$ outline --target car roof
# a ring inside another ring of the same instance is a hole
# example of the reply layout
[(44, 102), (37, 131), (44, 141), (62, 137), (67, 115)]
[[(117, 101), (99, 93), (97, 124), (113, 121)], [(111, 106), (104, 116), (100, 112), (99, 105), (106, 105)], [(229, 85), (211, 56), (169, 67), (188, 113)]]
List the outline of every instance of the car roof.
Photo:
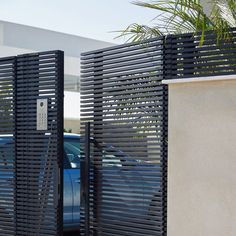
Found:
[(71, 133), (64, 133), (64, 138), (80, 138), (80, 135), (79, 134)]

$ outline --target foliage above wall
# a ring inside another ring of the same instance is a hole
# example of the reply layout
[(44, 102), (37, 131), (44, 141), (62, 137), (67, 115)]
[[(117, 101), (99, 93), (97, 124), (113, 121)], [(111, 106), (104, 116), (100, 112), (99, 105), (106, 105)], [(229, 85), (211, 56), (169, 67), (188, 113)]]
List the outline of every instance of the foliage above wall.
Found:
[[(153, 25), (149, 26), (135, 23), (130, 25), (124, 30), (122, 31), (120, 36), (126, 36), (129, 41), (140, 41), (162, 35), (186, 33), (191, 32), (201, 33), (201, 44), (204, 40), (205, 34), (206, 31), (213, 30), (216, 32), (218, 40), (230, 38), (229, 28), (236, 27), (236, 0), (210, 0), (209, 2), (206, 0), (158, 0), (156, 1), (135, 1), (133, 4), (143, 7), (157, 10), (157, 15), (155, 19), (153, 19)], [(206, 3), (209, 9), (206, 11)]]

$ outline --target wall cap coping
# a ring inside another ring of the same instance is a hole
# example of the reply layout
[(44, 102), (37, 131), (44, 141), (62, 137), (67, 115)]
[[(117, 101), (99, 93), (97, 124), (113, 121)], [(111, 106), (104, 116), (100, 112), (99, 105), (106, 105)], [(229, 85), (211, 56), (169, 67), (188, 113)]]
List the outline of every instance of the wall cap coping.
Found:
[(214, 76), (200, 77), (188, 78), (184, 78), (168, 80), (162, 80), (162, 84), (168, 84), (166, 85), (172, 84), (185, 83), (202, 82), (216, 81), (231, 80), (236, 80), (236, 74), (232, 75), (228, 75)]

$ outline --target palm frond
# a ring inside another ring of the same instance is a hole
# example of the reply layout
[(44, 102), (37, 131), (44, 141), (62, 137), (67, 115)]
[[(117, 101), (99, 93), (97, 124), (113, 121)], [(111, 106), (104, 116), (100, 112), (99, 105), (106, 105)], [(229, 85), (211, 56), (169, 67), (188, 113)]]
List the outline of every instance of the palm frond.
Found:
[(183, 33), (192, 32), (201, 33), (201, 37), (200, 44), (204, 43), (205, 36), (205, 32), (209, 30), (214, 30), (217, 35), (217, 40), (229, 38), (229, 27), (236, 27), (236, 0), (211, 0), (212, 8), (210, 14), (205, 13), (204, 8), (200, 0), (157, 0), (149, 2), (143, 1), (136, 1), (132, 3), (138, 6), (147, 8), (157, 10), (158, 14), (154, 19), (157, 23), (153, 26), (142, 25), (138, 24), (133, 24), (129, 26), (121, 32), (121, 36), (128, 36), (128, 41), (137, 41), (162, 35), (177, 33)]
[(236, 27), (236, 1), (228, 0), (219, 0), (215, 2), (215, 4), (219, 10), (220, 18), (224, 21), (231, 27)]
[(121, 37), (126, 36), (129, 38), (126, 40), (132, 42), (141, 41), (158, 36), (163, 35), (163, 34), (159, 29), (159, 27), (149, 27), (145, 25), (142, 25), (134, 23), (127, 27), (125, 30), (119, 32), (121, 32), (121, 33), (117, 38)]

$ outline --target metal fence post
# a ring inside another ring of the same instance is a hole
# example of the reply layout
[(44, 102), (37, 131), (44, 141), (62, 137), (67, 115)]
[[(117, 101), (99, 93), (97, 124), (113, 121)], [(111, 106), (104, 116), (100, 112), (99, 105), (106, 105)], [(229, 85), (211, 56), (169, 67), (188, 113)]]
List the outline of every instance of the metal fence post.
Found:
[(84, 150), (84, 155), (82, 159), (81, 157), (81, 208), (83, 208), (84, 212), (84, 223), (85, 229), (84, 235), (88, 236), (89, 235), (90, 225), (90, 219), (89, 221), (90, 215), (89, 193), (90, 179), (90, 122), (89, 122), (85, 124), (85, 131)]

